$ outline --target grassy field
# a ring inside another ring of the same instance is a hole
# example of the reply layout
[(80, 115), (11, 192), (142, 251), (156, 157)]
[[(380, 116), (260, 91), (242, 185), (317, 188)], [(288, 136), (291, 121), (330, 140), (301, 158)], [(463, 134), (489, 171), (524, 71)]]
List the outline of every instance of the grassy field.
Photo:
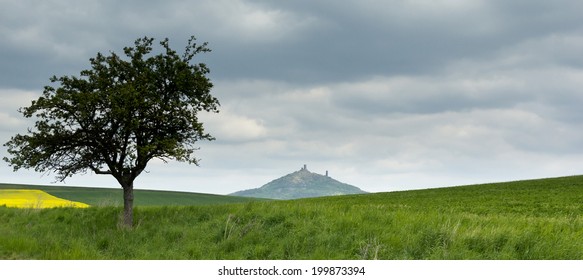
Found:
[(576, 259), (583, 260), (583, 176), (568, 177), (437, 189), (280, 201), (261, 201), (216, 205), (182, 206), (137, 206), (135, 215), (136, 227), (129, 231), (117, 226), (120, 207), (107, 206), (78, 209), (17, 209), (0, 207), (0, 258), (5, 259)]
[[(258, 200), (253, 198), (196, 193), (182, 192), (145, 190), (136, 189), (134, 192), (135, 199), (134, 206), (172, 206), (205, 205), (246, 202)], [(55, 196), (69, 200), (82, 202), (94, 206), (123, 206), (123, 193), (121, 188), (98, 188), (76, 187), (51, 186), (33, 185), (6, 184), (0, 184), (0, 189), (32, 189), (41, 190)]]

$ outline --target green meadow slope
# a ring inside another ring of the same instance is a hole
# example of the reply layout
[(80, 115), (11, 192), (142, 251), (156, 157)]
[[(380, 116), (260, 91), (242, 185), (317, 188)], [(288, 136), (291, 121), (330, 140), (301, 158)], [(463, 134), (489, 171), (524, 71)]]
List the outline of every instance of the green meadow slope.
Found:
[(125, 230), (116, 226), (121, 208), (108, 206), (82, 209), (45, 209), (41, 210), (0, 208), (0, 258), (7, 259), (576, 259), (583, 260), (583, 176), (568, 177), (412, 191), (314, 198), (284, 201), (258, 201), (233, 204), (189, 206), (136, 207), (136, 227), (132, 230)]
[[(135, 199), (134, 206), (172, 206), (203, 205), (233, 203), (237, 203), (253, 201), (259, 199), (208, 194), (198, 193), (167, 191), (143, 190), (137, 189), (134, 192)], [(121, 188), (99, 188), (77, 187), (52, 186), (34, 185), (7, 184), (0, 184), (0, 189), (36, 189), (44, 191), (52, 195), (69, 200), (81, 202), (94, 206), (123, 206), (123, 193)]]

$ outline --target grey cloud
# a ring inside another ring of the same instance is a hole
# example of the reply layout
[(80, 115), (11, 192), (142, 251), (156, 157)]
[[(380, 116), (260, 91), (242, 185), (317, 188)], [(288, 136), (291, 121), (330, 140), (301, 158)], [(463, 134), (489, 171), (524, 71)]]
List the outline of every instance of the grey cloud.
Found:
[[(13, 100), (0, 105), (2, 140), (17, 132), (23, 132), (16, 110), (24, 100), (34, 98), (52, 75), (76, 75), (88, 66), (88, 59), (98, 52), (119, 52), (140, 36), (169, 37), (174, 48), (180, 49), (191, 34), (208, 43), (213, 52), (200, 57), (210, 67), (216, 95), (223, 105), (223, 113), (204, 117), (207, 131), (217, 136), (217, 141), (201, 144), (202, 170), (178, 164), (167, 165), (153, 164), (149, 179), (139, 183), (154, 188), (153, 182), (166, 182), (162, 176), (187, 178), (175, 181), (182, 189), (195, 185), (209, 185), (206, 192), (216, 192), (217, 188), (234, 191), (244, 182), (246, 188), (259, 186), (267, 180), (306, 163), (316, 169), (328, 169), (349, 182), (375, 192), (393, 186), (405, 188), (568, 174), (583, 164), (581, 143), (583, 60), (580, 54), (583, 43), (582, 1), (351, 1), (340, 4), (335, 1), (209, 1), (110, 1), (78, 2), (62, 0), (32, 4), (25, 1), (2, 1), (0, 13), (0, 98)], [(2, 168), (2, 178), (9, 172)]]
[[(61, 5), (51, 6), (46, 5), (33, 9), (24, 7), (7, 9), (4, 14), (26, 13), (28, 18), (8, 18), (4, 20), (5, 29), (17, 33), (26, 31), (39, 22), (43, 24), (37, 34), (48, 37), (36, 45), (45, 52), (55, 53), (54, 44), (82, 47), (74, 60), (86, 63), (86, 59), (97, 51), (119, 50), (137, 37), (145, 35), (174, 38), (179, 43), (192, 34), (197, 35), (201, 40), (210, 42), (214, 52), (207, 59), (216, 78), (272, 79), (285, 81), (318, 83), (360, 79), (376, 75), (428, 74), (438, 72), (453, 59), (487, 56), (504, 47), (526, 39), (556, 32), (571, 32), (582, 25), (576, 19), (576, 2), (568, 1), (561, 5), (547, 2), (534, 2), (511, 4), (492, 1), (440, 7), (436, 4), (412, 5), (397, 1), (362, 1), (343, 4), (327, 1), (296, 1), (287, 3), (256, 1), (199, 1), (195, 2), (173, 1), (160, 5), (156, 2), (110, 1), (93, 3), (88, 7), (63, 1)], [(559, 17), (558, 7), (564, 7), (566, 12)], [(518, 12), (532, 6), (532, 12)], [(76, 67), (84, 65), (77, 61)]]
[[(287, 72), (280, 74), (287, 75), (290, 79), (326, 81), (361, 79), (372, 75), (419, 74), (432, 74), (446, 66), (450, 61), (471, 57), (487, 57), (506, 47), (530, 38), (573, 31), (581, 27), (576, 11), (579, 5), (571, 1), (563, 6), (548, 2), (524, 3), (505, 5), (503, 1), (474, 2), (480, 5), (463, 4), (442, 7), (438, 4), (428, 4), (408, 5), (398, 1), (392, 2), (363, 1), (341, 5), (319, 1), (317, 5), (294, 1), (293, 3), (277, 4), (297, 13), (315, 16), (327, 23), (323, 28), (322, 32), (307, 34), (305, 40), (289, 45), (286, 54), (279, 54), (293, 63), (286, 65)], [(557, 7), (572, 9), (561, 16)], [(532, 13), (524, 12), (529, 6), (538, 6)], [(304, 73), (296, 68), (310, 70)], [(424, 9), (423, 5), (432, 5)], [(541, 21), (541, 17), (548, 20)]]

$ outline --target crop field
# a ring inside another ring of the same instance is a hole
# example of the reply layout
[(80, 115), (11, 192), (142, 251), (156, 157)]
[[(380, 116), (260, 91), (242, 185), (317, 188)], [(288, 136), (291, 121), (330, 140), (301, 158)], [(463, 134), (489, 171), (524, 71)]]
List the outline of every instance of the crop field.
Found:
[(279, 201), (252, 201), (226, 204), (179, 206), (137, 206), (135, 213), (135, 228), (130, 230), (117, 226), (121, 209), (117, 206), (101, 206), (85, 208), (25, 209), (0, 207), (0, 259), (298, 259), (496, 259), (583, 259), (583, 176), (568, 177), (410, 191)]
[(0, 189), (0, 206), (23, 208), (44, 208), (67, 207), (72, 207), (85, 208), (90, 206), (87, 204), (64, 199), (53, 196), (41, 190), (13, 189)]

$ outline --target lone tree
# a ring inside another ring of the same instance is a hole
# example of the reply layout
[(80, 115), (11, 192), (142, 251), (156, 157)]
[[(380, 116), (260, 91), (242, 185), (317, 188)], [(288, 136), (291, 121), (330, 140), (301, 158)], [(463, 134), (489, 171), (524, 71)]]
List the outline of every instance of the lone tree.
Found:
[(43, 172), (55, 171), (57, 180), (62, 181), (74, 174), (90, 172), (112, 175), (122, 187), (124, 200), (123, 223), (125, 227), (133, 227), (133, 182), (144, 170), (150, 160), (157, 158), (163, 161), (174, 160), (199, 165), (193, 153), (198, 149), (193, 145), (200, 140), (215, 140), (212, 136), (204, 132), (203, 125), (198, 119), (197, 113), (203, 111), (218, 113), (219, 101), (209, 93), (213, 85), (206, 76), (210, 71), (204, 63), (190, 63), (197, 54), (208, 52), (207, 43), (198, 46), (194, 37), (190, 38), (184, 52), (181, 56), (169, 47), (168, 39), (161, 41), (160, 54), (152, 55), (152, 38), (145, 37), (136, 40), (134, 46), (124, 48), (124, 59), (112, 52), (107, 57), (100, 53), (90, 59), (91, 69), (80, 72), (80, 77), (71, 76), (53, 77), (49, 80), (59, 87), (46, 86), (42, 95), (28, 107), (20, 108), (19, 112), (28, 118), (38, 118), (33, 129), (28, 128), (28, 134), (14, 136), (6, 145), (11, 158), (3, 158), (16, 170), (23, 168)]

